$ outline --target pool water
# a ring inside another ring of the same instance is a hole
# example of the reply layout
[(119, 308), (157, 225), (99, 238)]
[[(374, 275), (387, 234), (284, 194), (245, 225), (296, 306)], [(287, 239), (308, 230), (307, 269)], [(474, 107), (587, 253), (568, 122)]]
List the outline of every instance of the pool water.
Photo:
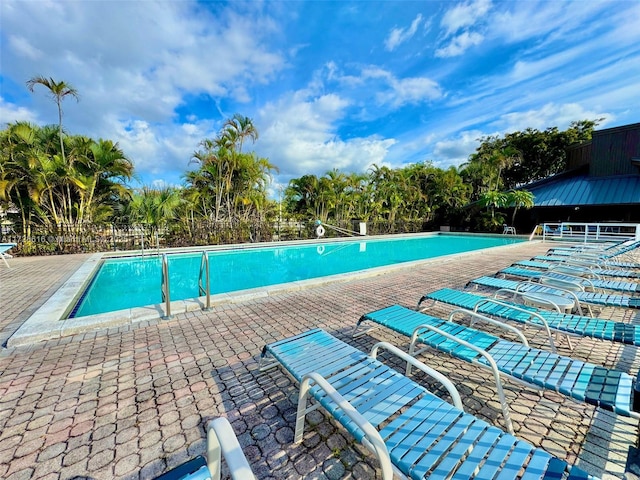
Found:
[[(522, 242), (518, 237), (476, 236), (439, 234), (427, 236), (317, 243), (300, 245), (276, 246), (213, 251), (208, 252), (211, 281), (211, 294), (224, 293), (356, 271)], [(162, 277), (161, 257), (156, 256), (106, 259), (70, 316), (77, 317), (160, 303), (162, 299), (161, 289)], [(199, 297), (198, 282), (202, 253), (168, 254), (171, 301)]]

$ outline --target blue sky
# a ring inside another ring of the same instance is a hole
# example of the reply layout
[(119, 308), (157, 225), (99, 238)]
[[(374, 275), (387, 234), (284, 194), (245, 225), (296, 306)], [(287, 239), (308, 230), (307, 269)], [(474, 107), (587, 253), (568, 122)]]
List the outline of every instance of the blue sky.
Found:
[(0, 118), (3, 124), (22, 119), (39, 124), (57, 123), (56, 107), (40, 86), (31, 94), (24, 83), (36, 74), (68, 82), (79, 91), (81, 101), (67, 100), (64, 104), (64, 124), (70, 133), (115, 140), (136, 165), (137, 184), (178, 184), (201, 140), (214, 137), (225, 120), (237, 112), (252, 118), (261, 136), (252, 148), (279, 168), (272, 189), (306, 173), (321, 175), (335, 167), (344, 172), (365, 171), (373, 164), (395, 167), (428, 160), (443, 168), (464, 162), (478, 145), (478, 138), (530, 128), (567, 127), (574, 120), (605, 118), (598, 129), (640, 122), (640, 4), (637, 0), (593, 1), (348, 1), (195, 2), (191, 1), (24, 1), (3, 0), (0, 6)]

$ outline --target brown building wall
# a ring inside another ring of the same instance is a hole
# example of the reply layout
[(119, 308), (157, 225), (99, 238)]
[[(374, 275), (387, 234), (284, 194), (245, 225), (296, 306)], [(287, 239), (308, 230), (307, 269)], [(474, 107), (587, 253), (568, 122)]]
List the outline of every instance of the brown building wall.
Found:
[(591, 161), (591, 148), (592, 143), (589, 142), (584, 144), (574, 147), (567, 149), (567, 170), (574, 170), (580, 167), (585, 165), (589, 165)]
[(590, 161), (590, 167), (589, 172), (591, 176), (605, 176), (635, 174), (640, 173), (638, 166), (634, 165), (631, 160), (634, 158), (640, 158), (640, 123), (603, 130), (594, 132), (591, 144)]

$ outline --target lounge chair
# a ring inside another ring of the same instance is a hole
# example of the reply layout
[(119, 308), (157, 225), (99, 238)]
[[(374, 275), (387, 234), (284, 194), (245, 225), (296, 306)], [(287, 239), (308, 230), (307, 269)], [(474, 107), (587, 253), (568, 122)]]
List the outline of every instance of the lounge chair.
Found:
[(226, 462), (233, 480), (257, 480), (254, 475), (244, 455), (231, 426), (226, 418), (220, 417), (209, 422), (207, 426), (207, 458), (200, 456), (186, 462), (156, 478), (156, 480), (219, 480), (221, 476), (221, 461), (223, 457)]
[[(579, 291), (569, 291), (560, 287), (525, 281), (517, 281), (485, 276), (469, 281), (468, 285), (482, 286), (500, 289), (522, 297), (526, 302), (536, 305), (542, 306), (545, 298), (549, 298), (549, 304), (559, 306), (563, 310), (568, 311), (570, 304), (574, 302), (573, 308), (582, 314), (581, 304), (627, 308), (640, 308), (640, 298), (616, 294)], [(567, 300), (565, 304), (560, 304), (561, 299)]]
[[(632, 261), (626, 261), (620, 258), (615, 258), (621, 254), (611, 255), (590, 255), (586, 252), (580, 252), (582, 253), (571, 255), (561, 255), (555, 254), (539, 255), (532, 258), (532, 260), (536, 260), (548, 262), (565, 262), (569, 261), (574, 262), (579, 262), (586, 265), (603, 268), (613, 268), (636, 269), (640, 269), (640, 263)], [(638, 247), (632, 247), (635, 249)]]
[(516, 261), (513, 265), (535, 268), (546, 270), (552, 270), (561, 271), (565, 266), (574, 272), (578, 269), (582, 269), (585, 275), (590, 276), (596, 275), (600, 277), (608, 277), (623, 278), (640, 279), (640, 271), (629, 269), (621, 269), (607, 268), (595, 266), (590, 266), (580, 262), (549, 262), (541, 260), (531, 260)]
[[(391, 480), (395, 472), (400, 478), (422, 479), (427, 478), (492, 478), (499, 473), (501, 478), (514, 478), (520, 474), (522, 478), (565, 478), (569, 480), (590, 478), (587, 473), (471, 415), (464, 412), (459, 394), (448, 379), (395, 347), (383, 342), (376, 344), (368, 355), (319, 329), (315, 329), (265, 346), (261, 358), (261, 369), (280, 366), (300, 384), (298, 408), (294, 439), (296, 443), (302, 441), (306, 413), (322, 407), (360, 442), (377, 456), (384, 480)], [(384, 348), (441, 382), (449, 392), (453, 405), (435, 396), (424, 387), (375, 359), (379, 348)], [(317, 402), (307, 407), (309, 395)]]
[(550, 332), (577, 336), (581, 336), (631, 345), (640, 346), (640, 326), (598, 318), (594, 318), (570, 314), (559, 313), (555, 311), (543, 310), (528, 306), (457, 290), (445, 288), (423, 295), (418, 303), (418, 309), (423, 308), (423, 302), (427, 300), (434, 302), (439, 302), (526, 325), (544, 329), (548, 336), (553, 350), (553, 339)]
[(592, 244), (581, 244), (568, 247), (554, 247), (548, 250), (546, 254), (553, 255), (564, 255), (569, 256), (582, 253), (593, 254), (603, 254), (607, 255), (614, 254), (625, 253), (629, 247), (634, 248), (640, 246), (640, 243), (634, 239), (614, 243)]
[(0, 257), (8, 268), (11, 268), (7, 260), (13, 258), (9, 253), (7, 253), (10, 249), (16, 246), (16, 244), (14, 243), (0, 243)]
[[(450, 314), (448, 321), (395, 305), (362, 316), (356, 324), (356, 329), (364, 322), (372, 322), (411, 338), (409, 353), (414, 356), (429, 348), (449, 354), (454, 357), (492, 371), (508, 429), (512, 431), (511, 422), (508, 415), (508, 408), (501, 386), (500, 374), (530, 387), (553, 390), (573, 398), (628, 417), (640, 418), (640, 413), (634, 410), (634, 379), (626, 373), (609, 369), (538, 349), (530, 347), (522, 333), (514, 328), (470, 311), (459, 309)], [(518, 333), (522, 343), (512, 342), (481, 331), (452, 322), (452, 318), (459, 314), (471, 317), (474, 322), (483, 321)], [(417, 344), (428, 346), (418, 351)]]
[(583, 287), (585, 291), (610, 290), (632, 294), (640, 292), (640, 283), (634, 282), (611, 280), (604, 280), (596, 278), (585, 278), (567, 274), (552, 270), (545, 271), (533, 270), (526, 268), (520, 268), (515, 266), (511, 266), (498, 271), (497, 275), (531, 279), (552, 278), (569, 282), (573, 282)]

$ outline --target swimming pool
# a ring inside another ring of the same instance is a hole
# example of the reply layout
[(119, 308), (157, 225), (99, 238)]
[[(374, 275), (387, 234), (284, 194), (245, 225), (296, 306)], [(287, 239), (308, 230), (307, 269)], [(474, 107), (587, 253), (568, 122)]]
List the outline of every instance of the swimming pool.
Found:
[[(207, 252), (210, 265), (212, 294), (232, 292), (363, 270), (521, 242), (524, 239), (511, 236), (490, 236), (442, 234), (361, 239), (348, 241), (290, 245), (269, 244), (263, 247), (227, 249)], [(162, 303), (161, 283), (162, 279), (161, 257), (148, 256), (106, 259), (72, 311), (69, 317), (79, 317), (142, 306)], [(172, 254), (168, 256), (171, 301), (199, 297), (198, 282), (202, 253), (195, 252), (186, 254)]]

